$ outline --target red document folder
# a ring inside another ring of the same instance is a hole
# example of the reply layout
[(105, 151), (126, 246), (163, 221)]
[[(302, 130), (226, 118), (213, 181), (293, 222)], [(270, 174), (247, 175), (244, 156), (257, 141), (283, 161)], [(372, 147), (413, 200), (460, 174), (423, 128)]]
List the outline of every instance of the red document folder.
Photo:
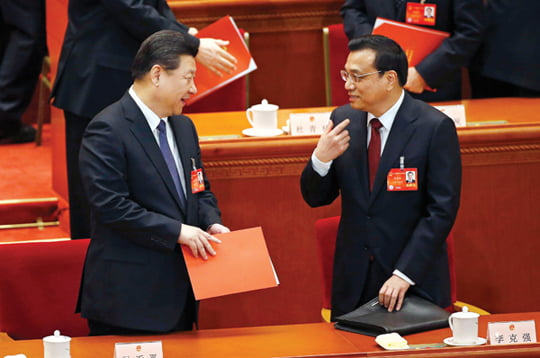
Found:
[(405, 51), (410, 67), (415, 66), (434, 50), (439, 47), (443, 40), (449, 37), (449, 33), (394, 21), (381, 18), (377, 18), (374, 25), (372, 33), (386, 36), (397, 42), (402, 48)]
[(268, 252), (261, 227), (256, 227), (223, 234), (213, 235), (221, 240), (222, 244), (211, 243), (218, 255), (214, 256), (209, 255), (207, 260), (193, 257), (191, 250), (182, 244), (184, 257), (195, 296), (197, 300), (265, 288), (276, 287), (279, 283)]
[(233, 81), (257, 69), (257, 67), (246, 45), (242, 36), (231, 16), (226, 16), (202, 29), (197, 33), (196, 37), (201, 38), (214, 38), (228, 41), (230, 42), (226, 50), (234, 56), (238, 61), (236, 65), (236, 70), (230, 73), (226, 73), (222, 71), (222, 76), (217, 75), (202, 65), (197, 62), (197, 70), (195, 80), (198, 92), (187, 101), (187, 104), (191, 104)]

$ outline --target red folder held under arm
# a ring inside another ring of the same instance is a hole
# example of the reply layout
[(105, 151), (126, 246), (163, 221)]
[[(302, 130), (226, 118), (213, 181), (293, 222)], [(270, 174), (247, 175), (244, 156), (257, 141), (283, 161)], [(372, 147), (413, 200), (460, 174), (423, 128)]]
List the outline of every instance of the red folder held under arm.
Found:
[(186, 103), (191, 104), (233, 81), (257, 69), (257, 66), (248, 49), (241, 34), (232, 17), (226, 16), (200, 30), (195, 36), (199, 38), (214, 38), (229, 41), (229, 45), (225, 49), (237, 59), (236, 70), (230, 73), (222, 72), (222, 76), (217, 75), (199, 63), (197, 63), (197, 70), (195, 78), (195, 84), (198, 90), (197, 94), (188, 99)]
[(428, 55), (441, 45), (440, 44), (451, 35), (447, 32), (440, 31), (381, 18), (377, 18), (375, 22), (372, 34), (383, 35), (392, 39), (398, 43), (406, 54), (409, 63), (409, 67), (414, 67), (424, 59)]
[(207, 260), (193, 257), (191, 250), (182, 244), (184, 257), (195, 296), (197, 300), (272, 287), (276, 287), (279, 283), (268, 252), (261, 227), (256, 227), (223, 234), (213, 235), (221, 240), (221, 244), (211, 243), (218, 255), (214, 256), (209, 255)]

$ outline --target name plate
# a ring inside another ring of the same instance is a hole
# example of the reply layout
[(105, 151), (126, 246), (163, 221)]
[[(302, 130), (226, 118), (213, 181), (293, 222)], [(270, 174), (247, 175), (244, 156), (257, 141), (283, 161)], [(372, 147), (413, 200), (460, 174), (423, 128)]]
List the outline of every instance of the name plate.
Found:
[(491, 345), (498, 345), (532, 343), (537, 343), (536, 337), (535, 320), (528, 320), (526, 321), (494, 322), (488, 323), (488, 340)]
[(291, 113), (289, 116), (289, 128), (290, 134), (294, 136), (311, 135), (319, 135), (328, 127), (331, 112), (318, 112), (314, 113)]
[(464, 105), (460, 104), (461, 105), (453, 105), (433, 106), (452, 119), (455, 123), (456, 127), (466, 127), (466, 118), (465, 109)]
[(161, 341), (153, 341), (151, 342), (122, 343), (115, 343), (114, 358), (163, 358), (162, 343)]

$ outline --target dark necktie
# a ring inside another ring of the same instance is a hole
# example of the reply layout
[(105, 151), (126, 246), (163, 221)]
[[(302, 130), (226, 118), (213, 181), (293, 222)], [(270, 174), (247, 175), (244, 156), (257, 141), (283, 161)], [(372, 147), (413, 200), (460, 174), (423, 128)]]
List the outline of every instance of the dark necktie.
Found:
[(168, 168), (173, 180), (179, 196), (182, 208), (186, 208), (186, 200), (185, 195), (183, 191), (179, 174), (175, 162), (173, 155), (167, 140), (167, 129), (165, 121), (161, 120), (158, 126), (159, 136), (159, 146)]
[(371, 136), (368, 148), (368, 159), (369, 171), (370, 187), (370, 191), (372, 190), (374, 181), (376, 175), (380, 160), (381, 146), (381, 141), (379, 129), (383, 126), (377, 118), (373, 118), (370, 122), (371, 126)]

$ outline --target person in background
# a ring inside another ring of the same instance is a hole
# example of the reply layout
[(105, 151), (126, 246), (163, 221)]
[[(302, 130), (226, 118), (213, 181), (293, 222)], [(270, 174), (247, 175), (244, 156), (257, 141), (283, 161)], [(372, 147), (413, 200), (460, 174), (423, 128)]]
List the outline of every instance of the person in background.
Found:
[[(331, 115), (331, 123), (321, 136), (314, 151), (301, 176), (301, 189), (304, 200), (312, 207), (329, 205), (341, 194), (341, 216), (335, 250), (332, 287), (332, 318), (347, 313), (376, 297), (388, 311), (399, 310), (406, 293), (410, 291), (443, 307), (450, 306), (450, 283), (446, 239), (455, 221), (460, 201), (461, 181), (461, 162), (458, 138), (453, 120), (428, 104), (413, 98), (403, 90), (407, 77), (408, 65), (406, 55), (395, 41), (381, 35), (366, 35), (349, 41), (350, 50), (342, 77), (351, 102), (334, 110)], [(405, 182), (406, 171), (416, 172), (416, 184), (397, 190), (393, 182)]]
[(488, 25), (484, 39), (471, 72), (472, 78), (472, 90), (473, 98), (498, 97), (540, 97), (540, 34), (536, 29), (536, 22), (540, 13), (540, 1), (530, 0), (513, 1), (509, 0), (488, 0)]
[(37, 131), (30, 125), (22, 122), (21, 117), (31, 102), (43, 63), (43, 59), (47, 52), (45, 22), (45, 4), (44, 0), (33, 1), (29, 0), (1, 0), (0, 5), (0, 144), (20, 143), (33, 142)]
[(344, 4), (341, 9), (345, 31), (349, 39), (368, 34), (372, 32), (376, 17), (380, 17), (405, 23), (409, 16), (406, 5), (411, 3), (418, 6), (434, 9), (433, 16), (430, 20), (411, 18), (410, 24), (451, 33), (450, 37), (443, 41), (441, 45), (416, 66), (408, 68), (408, 80), (404, 87), (416, 98), (431, 102), (436, 101), (457, 100), (462, 98), (462, 68), (467, 66), (479, 47), (485, 25), (485, 9), (482, 0), (413, 0), (409, 1), (401, 0), (345, 0)]
[(195, 57), (197, 61), (217, 73), (227, 72), (235, 67), (236, 59), (223, 48), (229, 43), (218, 39), (204, 38), (199, 40), (193, 36), (198, 31), (178, 22), (165, 0), (143, 0), (139, 1), (121, 0), (70, 0), (68, 10), (68, 23), (59, 61), (58, 72), (51, 96), (55, 98), (52, 104), (64, 110), (66, 125), (66, 147), (70, 214), (70, 229), (72, 238), (89, 238), (89, 207), (81, 184), (78, 163), (78, 157), (82, 136), (89, 121), (101, 110), (121, 97), (131, 83), (130, 66), (137, 50), (144, 39), (157, 31), (166, 29), (180, 32), (196, 41), (198, 50)]
[(200, 188), (196, 178), (191, 182), (190, 170), (194, 167), (204, 173), (197, 134), (193, 123), (188, 117), (181, 115), (186, 99), (196, 93), (194, 79), (196, 70), (195, 59), (198, 43), (191, 36), (170, 30), (163, 30), (152, 35), (143, 42), (135, 57), (132, 69), (134, 83), (119, 100), (104, 109), (90, 122), (83, 137), (80, 154), (80, 167), (82, 179), (91, 207), (91, 238), (85, 262), (77, 310), (88, 320), (91, 335), (159, 333), (182, 330), (190, 330), (197, 317), (197, 308), (180, 245), (186, 245), (194, 256), (205, 259), (216, 253), (211, 243), (220, 241), (213, 234), (229, 232), (228, 228), (222, 225), (217, 201), (204, 174), (204, 186)]

